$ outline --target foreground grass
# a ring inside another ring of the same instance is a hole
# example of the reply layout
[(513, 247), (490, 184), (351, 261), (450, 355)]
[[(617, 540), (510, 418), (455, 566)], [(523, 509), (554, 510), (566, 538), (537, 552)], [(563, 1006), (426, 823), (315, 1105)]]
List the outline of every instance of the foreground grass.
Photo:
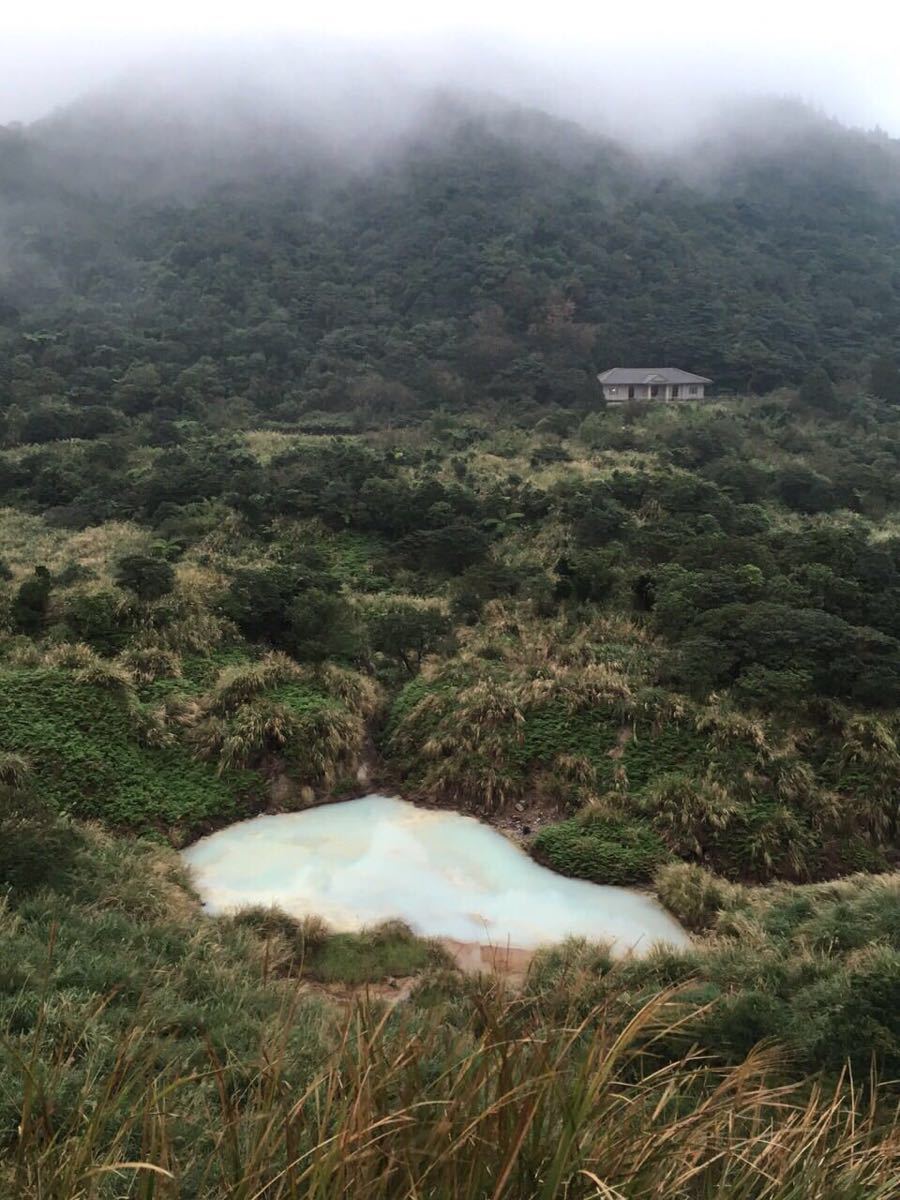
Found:
[(111, 1071), (89, 1073), (63, 1113), (47, 1102), (65, 1080), (65, 1059), (43, 1059), (44, 1025), (39, 1025), (19, 1061), (22, 1097), (18, 1128), (1, 1181), (20, 1200), (76, 1200), (105, 1197), (348, 1197), (368, 1200), (431, 1197), (473, 1198), (668, 1197), (834, 1200), (892, 1196), (900, 1163), (896, 1121), (880, 1105), (876, 1087), (860, 1090), (846, 1077), (833, 1086), (772, 1084), (777, 1055), (758, 1049), (737, 1066), (718, 1070), (696, 1052), (662, 1064), (654, 1060), (653, 1039), (670, 1031), (669, 997), (662, 993), (622, 1027), (598, 1009), (576, 1026), (548, 1026), (490, 986), (470, 995), (466, 1020), (453, 1004), (428, 1013), (381, 1014), (361, 1003), (333, 1026), (333, 1045), (311, 1073), (299, 1076), (288, 1047), (297, 1009), (288, 1004), (280, 1022), (263, 1033), (257, 1054), (239, 1061), (208, 1048), (205, 1062), (191, 1071), (160, 1070), (156, 1047), (139, 1021), (121, 1034)]
[[(172, 851), (82, 826), (25, 816), (4, 829), (0, 876), (13, 882), (0, 909), (0, 1195), (5, 1200), (219, 1200), (346, 1197), (350, 1200), (555, 1200), (596, 1197), (777, 1200), (875, 1200), (892, 1196), (900, 1163), (895, 1093), (864, 1066), (810, 1078), (795, 1048), (729, 1045), (711, 1018), (719, 1011), (752, 1034), (752, 1013), (776, 982), (763, 973), (811, 970), (810, 958), (789, 968), (761, 946), (749, 947), (742, 982), (737, 945), (720, 950), (718, 960), (661, 953), (643, 963), (610, 964), (601, 949), (564, 948), (539, 960), (522, 994), (511, 997), (497, 981), (468, 979), (446, 969), (433, 949), (392, 924), (359, 936), (331, 935), (314, 919), (299, 923), (272, 909), (213, 920), (201, 918)], [(392, 1007), (360, 998), (336, 1007), (310, 982), (374, 980), (410, 971), (422, 973), (411, 1000)], [(775, 904), (768, 916), (788, 925), (791, 917)], [(823, 1010), (837, 997), (821, 994)], [(717, 969), (719, 990), (707, 987)]]

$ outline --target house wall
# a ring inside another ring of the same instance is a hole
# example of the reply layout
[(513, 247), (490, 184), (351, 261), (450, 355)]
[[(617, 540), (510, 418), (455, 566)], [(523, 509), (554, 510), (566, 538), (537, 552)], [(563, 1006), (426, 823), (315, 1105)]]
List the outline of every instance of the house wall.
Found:
[[(602, 389), (605, 400), (610, 404), (625, 403), (630, 399), (639, 400), (646, 400), (667, 401), (672, 400), (672, 385), (653, 385), (659, 388), (656, 398), (651, 395), (651, 385), (644, 384), (630, 385), (615, 385), (603, 384)], [(690, 385), (679, 384), (677, 400), (700, 400), (705, 398), (705, 384)], [(691, 387), (697, 388), (695, 393), (691, 393)]]

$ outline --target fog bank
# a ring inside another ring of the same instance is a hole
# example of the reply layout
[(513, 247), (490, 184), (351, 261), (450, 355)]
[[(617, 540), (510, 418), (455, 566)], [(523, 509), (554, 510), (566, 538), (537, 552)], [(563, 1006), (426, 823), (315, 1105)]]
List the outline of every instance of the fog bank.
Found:
[(877, 47), (863, 64), (853, 54), (822, 46), (785, 43), (767, 47), (687, 37), (672, 43), (658, 29), (640, 40), (621, 29), (608, 37), (577, 38), (577, 29), (559, 30), (543, 38), (496, 32), (420, 32), (389, 35), (247, 32), (219, 35), (142, 33), (114, 29), (101, 33), (15, 32), (0, 41), (0, 122), (36, 120), (84, 95), (125, 97), (135, 107), (174, 108), (223, 122), (255, 105), (275, 106), (315, 126), (326, 112), (377, 137), (407, 121), (415, 98), (438, 87), (480, 92), (570, 118), (590, 129), (644, 145), (659, 146), (688, 137), (730, 105), (763, 95), (793, 96), (848, 124), (900, 133), (900, 83), (881, 70)]

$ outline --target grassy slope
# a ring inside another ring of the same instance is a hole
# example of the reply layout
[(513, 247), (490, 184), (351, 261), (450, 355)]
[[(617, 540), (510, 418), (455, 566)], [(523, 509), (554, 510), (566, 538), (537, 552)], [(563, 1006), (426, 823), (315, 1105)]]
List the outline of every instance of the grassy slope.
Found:
[(193, 825), (241, 816), (258, 790), (258, 780), (252, 773), (235, 771), (218, 774), (212, 765), (199, 762), (177, 743), (159, 749), (141, 744), (133, 717), (119, 695), (79, 681), (70, 673), (46, 669), (3, 670), (0, 685), (0, 743), (4, 750), (22, 752), (31, 762), (38, 791), (62, 810), (121, 826)]
[[(304, 977), (343, 966), (341, 978), (377, 978), (399, 962), (422, 967), (434, 959), (403, 931), (323, 941), (318, 929), (307, 960), (296, 955), (298, 927), (275, 914), (213, 920), (198, 917), (170, 851), (70, 825), (68, 866), (53, 884), (19, 891), (0, 908), (0, 1194), (23, 1200), (100, 1200), (127, 1195), (202, 1200), (225, 1196), (399, 1198), (423, 1197), (583, 1200), (597, 1195), (594, 1176), (636, 1200), (662, 1195), (694, 1200), (725, 1194), (766, 1200), (887, 1198), (897, 1165), (890, 1108), (832, 1081), (820, 1089), (785, 1081), (802, 1066), (803, 1045), (796, 1039), (790, 1056), (746, 1049), (767, 1013), (752, 982), (761, 971), (776, 972), (783, 958), (808, 979), (805, 996), (778, 1002), (826, 1039), (838, 1029), (842, 994), (835, 980), (811, 983), (812, 953), (834, 958), (835, 902), (845, 931), (840, 957), (874, 1012), (891, 981), (852, 962), (859, 940), (890, 932), (884, 902), (875, 885), (810, 895), (801, 914), (789, 892), (771, 901), (741, 897), (771, 929), (748, 954), (746, 927), (732, 951), (714, 948), (709, 959), (660, 955), (647, 963), (612, 966), (602, 951), (570, 946), (544, 956), (522, 998), (510, 1003), (496, 987), (437, 972), (427, 976), (413, 1000), (388, 1013), (363, 1001), (339, 1011), (304, 990)], [(697, 1059), (688, 1048), (701, 1032), (726, 1058)], [(659, 989), (699, 971), (712, 982), (669, 995)], [(106, 1174), (97, 1169), (125, 1162), (150, 1164)], [(856, 1035), (872, 1040), (872, 1026), (855, 1025)]]

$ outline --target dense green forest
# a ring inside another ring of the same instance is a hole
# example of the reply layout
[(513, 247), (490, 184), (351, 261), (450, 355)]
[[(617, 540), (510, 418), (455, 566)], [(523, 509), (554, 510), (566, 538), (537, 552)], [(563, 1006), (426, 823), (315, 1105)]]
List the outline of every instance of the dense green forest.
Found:
[(18, 408), (42, 397), (45, 426), (7, 432), (26, 441), (107, 433), (117, 414), (200, 416), (215, 401), (220, 422), (240, 422), (249, 407), (271, 420), (293, 422), (321, 413), (360, 420), (488, 400), (525, 407), (592, 401), (595, 370), (619, 363), (679, 363), (713, 377), (722, 388), (765, 392), (822, 367), (834, 377), (862, 378), (872, 360), (894, 351), (900, 304), (900, 155), (895, 142), (848, 131), (791, 105), (747, 115), (746, 122), (782, 132), (747, 145), (747, 129), (729, 130), (684, 150), (677, 159), (647, 159), (540, 114), (502, 110), (487, 117), (469, 102), (444, 98), (399, 146), (356, 168), (315, 145), (288, 143), (282, 128), (216, 154), (177, 130), (60, 116), (24, 130), (0, 130), (0, 319), (6, 350), (3, 381)]
[[(400, 146), (353, 165), (295, 133), (204, 158), (202, 131), (168, 145), (164, 129), (94, 124), (77, 108), (0, 138), (0, 1197), (80, 1197), (691, 1198), (878, 1200), (896, 1186), (900, 1003), (900, 156), (891, 140), (849, 131), (792, 105), (767, 108), (757, 140), (722, 132), (677, 156), (649, 158), (540, 115), (442, 99)], [(615, 961), (608, 947), (572, 942), (539, 953), (521, 984), (462, 976), (444, 951), (396, 923), (349, 935), (269, 909), (205, 918), (175, 852), (197, 836), (245, 816), (356, 794), (362, 762), (378, 784), (421, 802), (465, 809), (514, 833), (540, 862), (580, 879), (650, 888), (695, 936), (692, 948)], [(714, 377), (720, 394), (702, 403), (603, 408), (595, 372), (628, 362), (672, 363)]]

